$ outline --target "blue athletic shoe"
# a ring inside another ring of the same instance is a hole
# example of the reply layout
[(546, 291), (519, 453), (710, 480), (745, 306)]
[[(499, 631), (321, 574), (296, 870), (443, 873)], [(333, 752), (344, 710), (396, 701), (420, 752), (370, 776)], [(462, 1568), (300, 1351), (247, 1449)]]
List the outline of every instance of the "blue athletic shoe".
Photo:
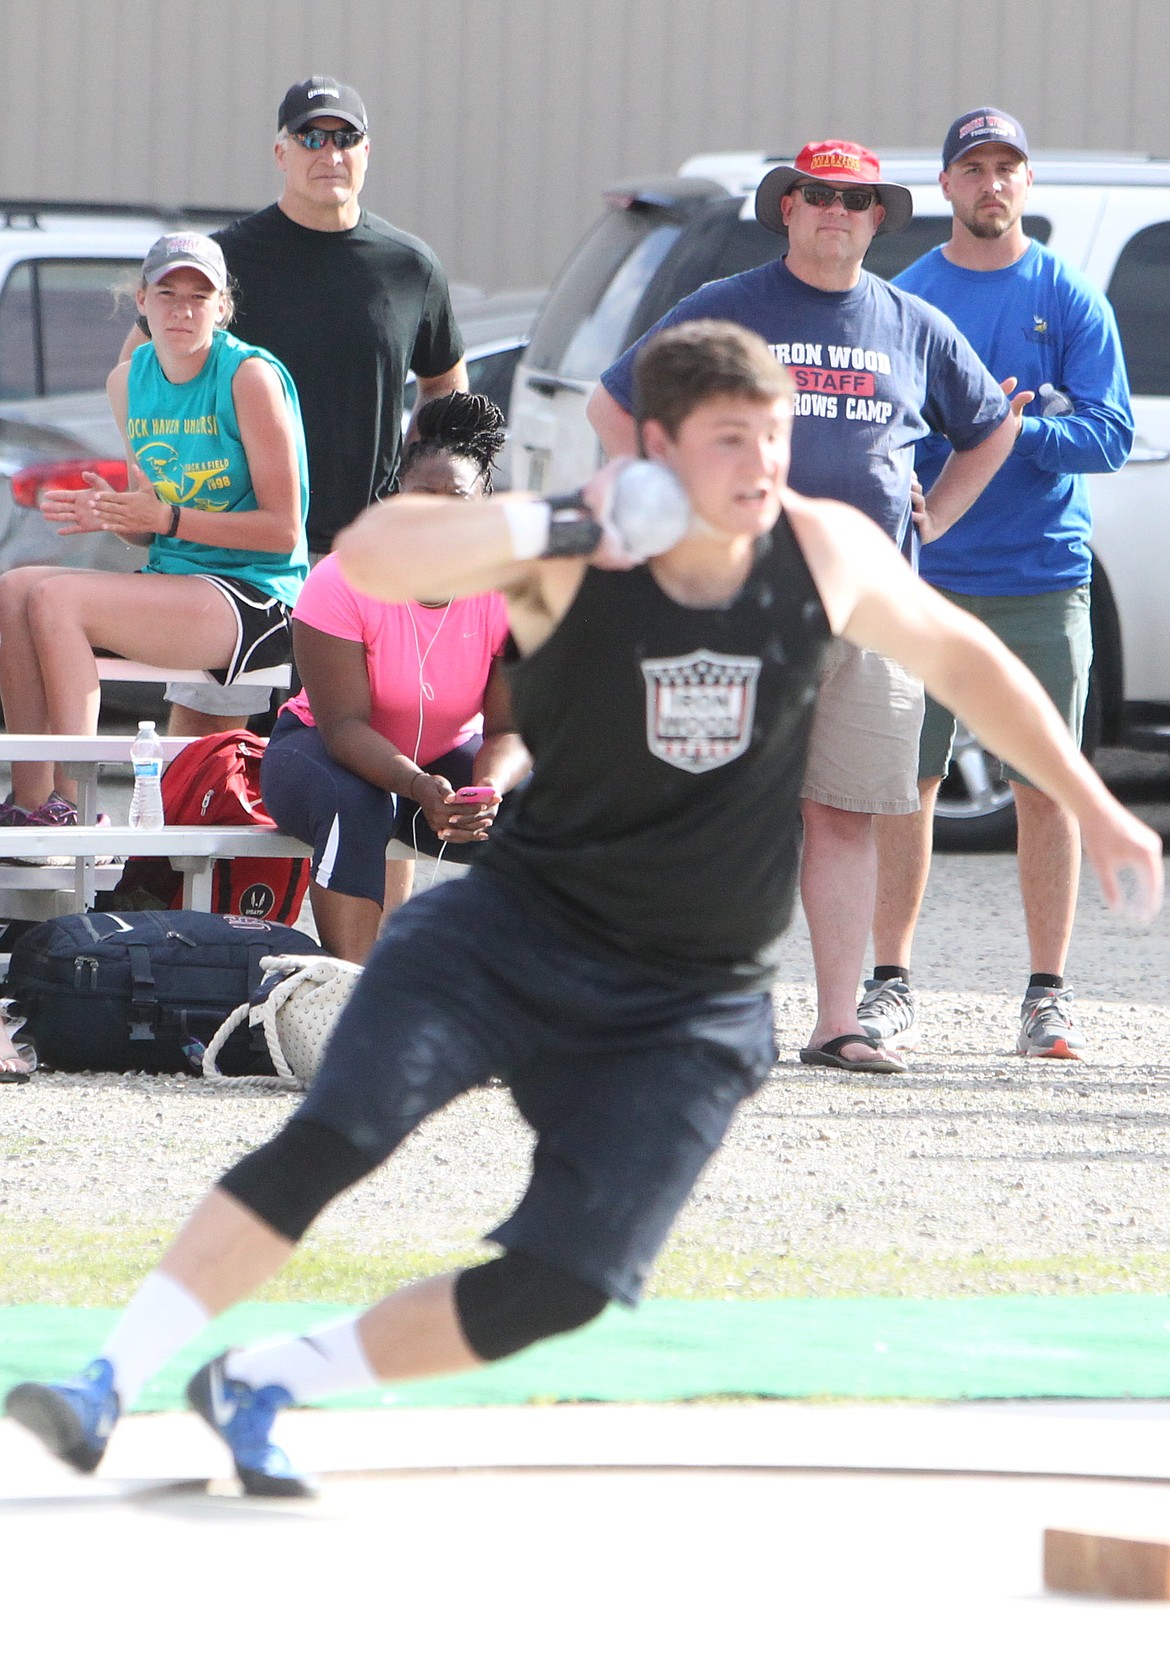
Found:
[(270, 1435), (278, 1411), (292, 1402), (291, 1393), (275, 1384), (258, 1389), (225, 1375), (226, 1351), (209, 1362), (192, 1377), (187, 1388), (188, 1402), (228, 1447), (245, 1493), (252, 1496), (309, 1497), (317, 1494), (314, 1484), (293, 1470), (284, 1451), (271, 1442)]
[(93, 1472), (100, 1463), (110, 1435), (120, 1415), (120, 1401), (113, 1384), (113, 1370), (108, 1360), (97, 1358), (72, 1382), (56, 1384), (22, 1383), (6, 1395), (7, 1414), (37, 1436), (52, 1453), (80, 1472)]

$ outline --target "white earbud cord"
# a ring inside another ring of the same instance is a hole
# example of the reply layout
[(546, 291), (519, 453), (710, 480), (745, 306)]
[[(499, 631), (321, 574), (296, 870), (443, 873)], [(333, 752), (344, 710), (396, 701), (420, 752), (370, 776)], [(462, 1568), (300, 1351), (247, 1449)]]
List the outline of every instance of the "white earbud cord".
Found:
[[(449, 599), (425, 651), (422, 650), (412, 604), (408, 602), (406, 608), (412, 631), (418, 664), (419, 705), (418, 714), (418, 725), (412, 760), (417, 766), (423, 735), (425, 701), (434, 701), (434, 689), (424, 678), (426, 662), (443, 628), (453, 601)], [(412, 838), (416, 861), (420, 855), (417, 836), (417, 820), (423, 809), (418, 804), (412, 818)], [(446, 842), (442, 842), (435, 865), (427, 885), (432, 885), (446, 847)]]

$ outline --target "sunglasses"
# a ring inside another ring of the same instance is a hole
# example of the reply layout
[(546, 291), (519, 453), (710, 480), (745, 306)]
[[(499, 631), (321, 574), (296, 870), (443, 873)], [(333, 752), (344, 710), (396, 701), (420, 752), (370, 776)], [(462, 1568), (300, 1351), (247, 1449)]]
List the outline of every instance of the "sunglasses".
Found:
[(834, 200), (839, 199), (847, 211), (857, 213), (865, 212), (879, 200), (874, 191), (862, 187), (838, 189), (822, 184), (804, 183), (797, 186), (805, 203), (816, 208), (827, 208)]
[(346, 150), (355, 147), (364, 140), (365, 134), (356, 130), (347, 128), (334, 130), (328, 129), (309, 128), (289, 135), (300, 145), (310, 151), (320, 151), (331, 142), (338, 150)]

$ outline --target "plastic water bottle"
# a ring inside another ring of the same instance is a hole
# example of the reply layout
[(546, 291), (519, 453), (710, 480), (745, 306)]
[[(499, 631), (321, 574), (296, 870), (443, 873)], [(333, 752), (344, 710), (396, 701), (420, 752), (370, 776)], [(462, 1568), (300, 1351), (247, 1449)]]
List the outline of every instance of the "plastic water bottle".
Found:
[(1040, 411), (1043, 416), (1052, 417), (1073, 413), (1075, 405), (1064, 391), (1049, 382), (1039, 385)]
[(130, 752), (134, 773), (134, 789), (129, 811), (129, 824), (132, 829), (155, 830), (164, 826), (164, 811), (161, 791), (162, 747), (153, 721), (140, 721), (138, 733), (130, 748)]

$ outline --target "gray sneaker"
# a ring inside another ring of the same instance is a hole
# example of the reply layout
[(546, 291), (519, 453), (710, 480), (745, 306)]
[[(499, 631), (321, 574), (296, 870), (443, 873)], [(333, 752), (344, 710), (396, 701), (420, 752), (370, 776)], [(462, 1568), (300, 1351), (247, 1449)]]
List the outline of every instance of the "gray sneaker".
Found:
[(902, 979), (865, 980), (865, 992), (858, 1006), (859, 1027), (890, 1051), (911, 1051), (917, 1046), (920, 1034), (918, 1026), (914, 994), (909, 985)]
[(1083, 1039), (1072, 1012), (1073, 993), (1068, 987), (1056, 990), (1042, 987), (1028, 990), (1021, 1004), (1021, 1025), (1016, 1051), (1020, 1056), (1065, 1059), (1083, 1059)]

